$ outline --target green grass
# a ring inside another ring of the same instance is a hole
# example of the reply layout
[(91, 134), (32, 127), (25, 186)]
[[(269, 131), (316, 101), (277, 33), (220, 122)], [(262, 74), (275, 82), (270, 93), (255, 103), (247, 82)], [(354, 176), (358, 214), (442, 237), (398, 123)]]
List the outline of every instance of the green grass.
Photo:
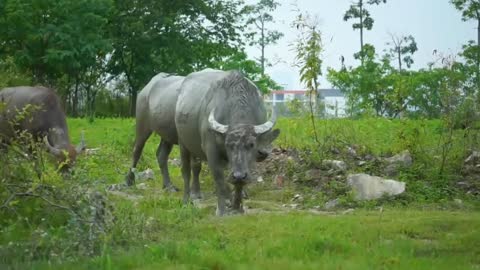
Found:
[[(138, 169), (153, 168), (156, 180), (147, 182), (147, 190), (133, 188), (122, 191), (123, 195), (109, 194), (116, 218), (115, 226), (105, 236), (95, 256), (58, 255), (28, 259), (23, 249), (0, 260), (0, 269), (10, 267), (14, 269), (272, 269), (480, 269), (480, 213), (477, 206), (454, 204), (451, 197), (444, 197), (443, 185), (427, 185), (427, 176), (433, 178), (435, 174), (426, 174), (427, 169), (421, 166), (422, 162), (436, 162), (422, 157), (433, 155), (439, 151), (441, 121), (368, 119), (356, 120), (339, 119), (317, 121), (321, 141), (331, 146), (360, 145), (364, 151), (378, 155), (396, 153), (407, 148), (416, 151), (415, 168), (400, 176), (408, 182), (407, 195), (410, 203), (404, 206), (394, 200), (364, 205), (350, 214), (341, 214), (344, 209), (332, 213), (304, 210), (292, 210), (281, 205), (290, 204), (294, 194), (301, 193), (305, 196), (305, 208), (321, 205), (327, 199), (322, 190), (315, 190), (287, 181), (281, 189), (269, 180), (249, 187), (250, 199), (245, 204), (251, 209), (245, 216), (214, 217), (215, 210), (212, 180), (207, 168), (202, 169), (201, 183), (205, 198), (200, 207), (181, 205), (181, 192), (176, 194), (165, 193), (161, 187), (161, 179), (155, 155), (160, 138), (154, 134), (147, 143)], [(83, 129), (88, 148), (100, 148), (96, 154), (82, 156), (78, 159), (74, 181), (93, 184), (97, 189), (104, 189), (107, 185), (124, 182), (124, 177), (130, 166), (135, 124), (134, 119), (97, 119), (92, 125), (83, 119), (68, 119), (72, 141), (77, 144)], [(23, 225), (19, 222), (0, 229), (0, 248), (16, 241), (42, 247), (42, 239), (35, 238), (34, 229), (41, 228), (50, 234), (52, 243), (68, 242), (58, 224), (49, 221), (54, 215), (47, 211), (45, 223)], [(312, 130), (307, 119), (279, 119), (277, 127), (281, 129), (281, 134), (275, 144), (285, 148), (309, 149), (313, 154), (319, 147), (312, 138)], [(454, 138), (454, 154), (450, 156), (460, 158), (460, 152), (469, 141), (462, 140), (459, 132)], [(173, 183), (183, 189), (179, 166), (169, 165)], [(176, 146), (170, 158), (179, 158)], [(433, 200), (435, 196), (446, 201)]]
[(181, 226), (157, 232), (160, 236), (157, 241), (118, 252), (112, 252), (106, 249), (100, 257), (59, 265), (36, 264), (32, 269), (228, 269), (478, 269), (480, 265), (480, 232), (478, 228), (480, 221), (480, 213), (390, 210), (386, 210), (382, 213), (375, 211), (360, 211), (351, 215), (331, 216), (295, 213), (287, 214), (263, 214), (220, 218), (208, 216), (191, 221), (189, 228)]
[[(360, 145), (373, 154), (378, 155), (397, 153), (415, 144), (415, 147), (419, 147), (433, 155), (439, 151), (439, 146), (441, 123), (436, 120), (429, 121), (413, 120), (392, 120), (380, 118), (357, 120), (342, 119), (330, 120), (319, 120), (317, 123), (320, 140), (326, 144), (333, 145)], [(134, 129), (135, 123), (134, 119), (97, 119), (92, 125), (84, 119), (69, 119), (70, 134), (74, 143), (79, 141), (81, 129), (85, 131), (85, 137), (89, 148), (100, 148), (100, 155), (89, 157), (95, 162), (89, 165), (89, 170), (94, 176), (98, 172), (100, 177), (111, 183), (119, 182), (130, 165), (135, 133)], [(285, 148), (310, 149), (315, 151), (318, 145), (313, 138), (313, 133), (309, 119), (290, 119), (280, 118), (276, 127), (280, 129), (281, 133), (275, 144)], [(160, 138), (156, 135), (152, 135), (146, 145), (138, 168), (158, 168), (155, 154)], [(455, 142), (460, 145), (468, 143), (459, 135)], [(110, 164), (111, 168), (95, 168), (95, 164), (106, 164)], [(175, 146), (171, 158), (178, 158), (178, 150)]]

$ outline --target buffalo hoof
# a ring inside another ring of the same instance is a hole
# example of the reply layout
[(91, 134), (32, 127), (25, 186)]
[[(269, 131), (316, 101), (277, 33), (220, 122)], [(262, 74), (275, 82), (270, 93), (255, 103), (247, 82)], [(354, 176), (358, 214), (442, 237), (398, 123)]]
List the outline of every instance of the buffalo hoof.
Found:
[(164, 186), (163, 189), (168, 192), (172, 193), (176, 193), (176, 192), (180, 191), (180, 189), (171, 184), (170, 185)]
[(195, 205), (194, 201), (190, 198), (183, 198), (183, 205), (188, 206), (188, 205), (193, 206)]
[(133, 172), (131, 171), (129, 171), (126, 176), (125, 179), (126, 185), (129, 186), (133, 186), (135, 183), (135, 176)]
[(245, 212), (243, 208), (239, 208), (241, 209), (233, 209), (229, 211), (229, 214), (232, 215), (243, 215)]
[(199, 200), (203, 199), (203, 197), (201, 193), (199, 192), (192, 192), (190, 195), (191, 199), (194, 200)]

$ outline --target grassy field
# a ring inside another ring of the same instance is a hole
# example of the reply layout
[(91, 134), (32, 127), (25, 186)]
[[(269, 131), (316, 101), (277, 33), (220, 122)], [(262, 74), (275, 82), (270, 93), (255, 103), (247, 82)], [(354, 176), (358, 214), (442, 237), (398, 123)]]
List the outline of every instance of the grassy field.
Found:
[[(0, 231), (0, 269), (254, 269), (480, 269), (480, 212), (475, 198), (441, 190), (446, 185), (422, 185), (435, 177), (437, 162), (423, 157), (439, 153), (443, 138), (440, 121), (393, 121), (383, 119), (333, 120), (318, 122), (320, 141), (329, 147), (340, 147), (346, 145), (360, 145), (363, 151), (382, 156), (408, 149), (415, 151), (416, 163), (415, 168), (400, 177), (416, 188), (408, 190), (410, 200), (404, 199), (361, 205), (352, 210), (346, 207), (327, 212), (315, 206), (326, 202), (325, 191), (313, 189), (288, 180), (279, 188), (270, 178), (249, 187), (250, 199), (246, 201), (247, 215), (216, 218), (212, 181), (207, 169), (202, 169), (201, 184), (205, 198), (198, 204), (184, 206), (181, 202), (181, 192), (177, 194), (166, 193), (161, 188), (161, 180), (155, 154), (159, 140), (158, 136), (152, 136), (146, 146), (138, 169), (153, 168), (156, 180), (144, 182), (144, 186), (107, 193), (115, 218), (108, 232), (93, 241), (86, 236), (70, 237), (69, 227), (61, 225), (65, 221), (49, 208), (42, 207), (19, 209), (20, 214), (36, 216), (28, 222), (8, 216), (12, 222), (3, 222)], [(84, 130), (88, 148), (99, 148), (95, 154), (82, 156), (78, 161), (75, 174), (68, 185), (85, 185), (102, 191), (111, 184), (123, 183), (125, 174), (130, 166), (130, 156), (134, 138), (134, 119), (98, 119), (92, 124), (82, 119), (69, 119), (70, 132), (73, 142), (79, 142), (80, 131)], [(280, 119), (278, 126), (282, 132), (275, 145), (285, 148), (310, 149), (313, 157), (318, 146), (312, 137), (312, 131), (306, 119)], [(458, 134), (452, 138), (453, 149), (449, 155), (452, 167), (463, 151), (475, 138), (467, 140)], [(178, 162), (171, 162), (170, 171), (174, 184), (183, 189)], [(298, 210), (287, 207), (295, 194), (302, 194), (306, 200)], [(170, 160), (179, 159), (176, 146)], [(421, 163), (432, 162), (427, 170)], [(461, 203), (452, 201), (460, 195)], [(52, 172), (46, 175), (55, 178)]]
[[(200, 217), (184, 217), (179, 226), (160, 230), (151, 238), (159, 238), (139, 247), (129, 248), (119, 252), (111, 252), (107, 247), (101, 256), (89, 260), (59, 265), (35, 265), (34, 269), (47, 269), (51, 268), (66, 269), (449, 269), (478, 269), (480, 265), (479, 229), (480, 214), (473, 213), (427, 211), (387, 210), (383, 213), (370, 211), (360, 211), (352, 215), (320, 215), (300, 213), (280, 214), (262, 214), (221, 218), (204, 215)], [(194, 212), (190, 214), (200, 215)]]

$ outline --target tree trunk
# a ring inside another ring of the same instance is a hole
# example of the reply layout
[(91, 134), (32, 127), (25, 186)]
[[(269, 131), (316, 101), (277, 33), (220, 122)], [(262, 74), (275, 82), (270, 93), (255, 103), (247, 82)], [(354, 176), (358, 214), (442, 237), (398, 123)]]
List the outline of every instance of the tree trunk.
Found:
[(477, 90), (477, 94), (479, 97), (480, 100), (480, 16), (478, 16), (477, 23), (478, 23), (477, 30), (477, 65), (476, 76)]
[(95, 99), (97, 91), (92, 90), (92, 89), (91, 85), (88, 85), (86, 89), (87, 95), (87, 114), (89, 122), (93, 122), (94, 121), (95, 113)]
[(136, 111), (136, 105), (137, 93), (133, 87), (131, 85), (130, 92), (130, 116), (135, 117)]
[(265, 35), (264, 31), (265, 29), (264, 22), (262, 19), (261, 24), (262, 25), (261, 28), (261, 48), (261, 74), (263, 78), (265, 71)]
[(360, 19), (360, 38), (361, 48), (360, 52), (361, 58), (361, 63), (363, 67), (364, 59), (363, 50), (364, 46), (363, 35), (363, 0), (361, 0), (359, 1)]
[(77, 117), (78, 115), (78, 97), (79, 85), (79, 81), (78, 77), (76, 77), (75, 81), (74, 94), (73, 92), (72, 103), (72, 115), (73, 117)]
[(403, 71), (402, 70), (402, 66), (401, 53), (401, 47), (399, 46), (397, 50), (398, 58), (399, 68), (399, 72)]

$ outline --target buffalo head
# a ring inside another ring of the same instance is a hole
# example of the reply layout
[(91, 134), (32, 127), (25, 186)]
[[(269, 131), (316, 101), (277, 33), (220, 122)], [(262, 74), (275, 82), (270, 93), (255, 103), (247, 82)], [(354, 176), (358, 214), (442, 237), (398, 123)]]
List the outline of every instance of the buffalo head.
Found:
[(266, 154), (265, 150), (278, 136), (280, 132), (280, 129), (272, 130), (276, 121), (276, 115), (274, 111), (272, 111), (272, 115), (270, 120), (260, 125), (239, 124), (233, 125), (223, 125), (216, 121), (214, 115), (214, 110), (212, 110), (208, 118), (210, 128), (216, 132), (221, 134), (224, 139), (224, 143), (226, 152), (232, 173), (231, 178), (233, 184), (245, 184), (250, 178), (252, 170), (256, 161), (264, 159)]
[(86, 146), (84, 138), (84, 134), (82, 131), (81, 137), (81, 141), (79, 145), (75, 147), (75, 146), (68, 143), (64, 145), (60, 146), (56, 146), (52, 145), (47, 136), (44, 137), (44, 142), (47, 149), (49, 153), (53, 155), (56, 159), (59, 165), (62, 172), (68, 171), (75, 163), (77, 155), (78, 155), (84, 151)]

